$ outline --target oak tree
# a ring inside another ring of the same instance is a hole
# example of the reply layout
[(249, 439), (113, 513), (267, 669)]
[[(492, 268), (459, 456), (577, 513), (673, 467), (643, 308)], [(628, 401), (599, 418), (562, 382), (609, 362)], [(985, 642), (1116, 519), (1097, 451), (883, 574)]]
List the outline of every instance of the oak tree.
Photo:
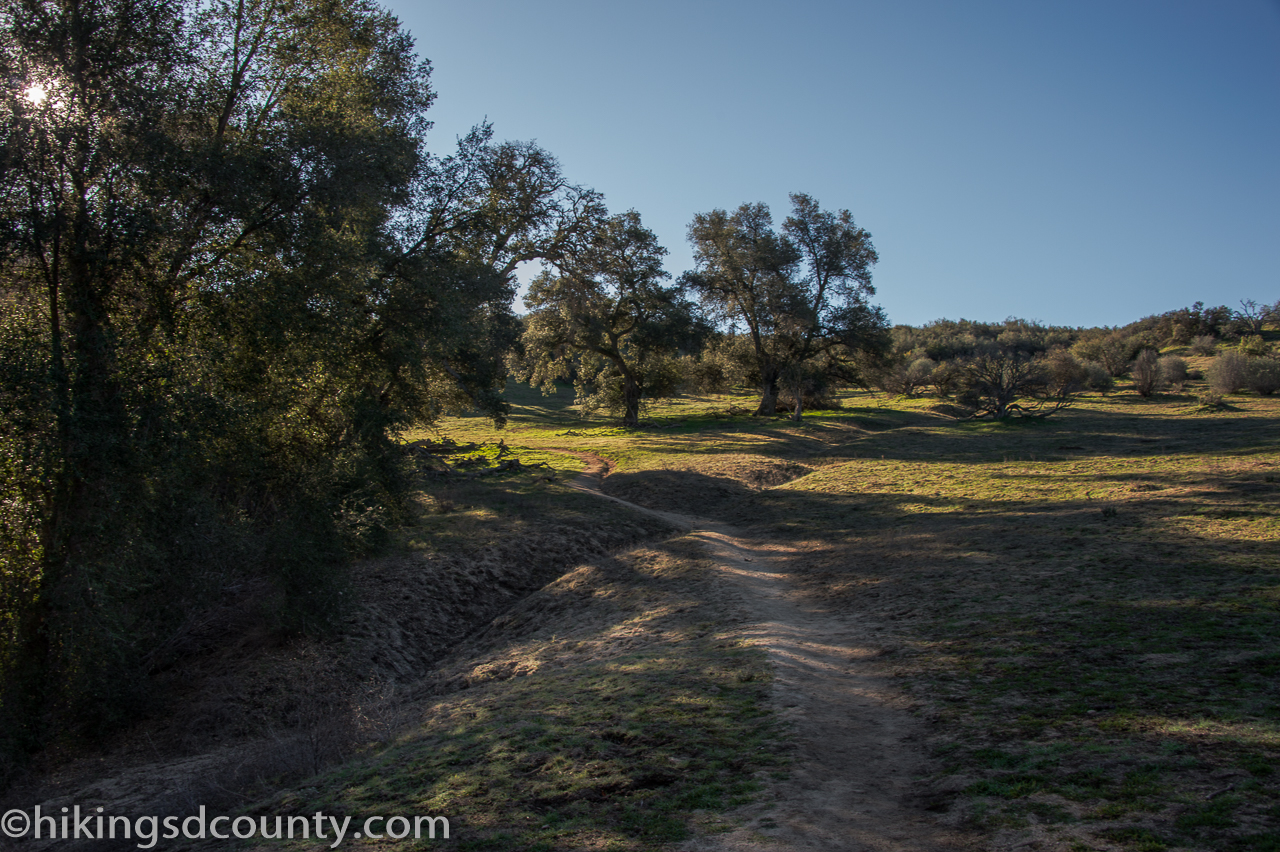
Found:
[(743, 204), (732, 214), (720, 209), (696, 216), (688, 231), (698, 268), (683, 280), (722, 321), (743, 324), (759, 369), (761, 398), (755, 414), (766, 415), (775, 413), (780, 383), (792, 386), (794, 420), (802, 416), (803, 386), (815, 360), (820, 355), (830, 359), (863, 351), (879, 351), (888, 346), (888, 326), (882, 310), (868, 301), (875, 291), (871, 283), (871, 267), (879, 260), (868, 232), (856, 225), (849, 211), (826, 212), (808, 194), (791, 194), (792, 214), (784, 221), (781, 232), (775, 230), (766, 204)]
[(620, 412), (624, 426), (638, 426), (642, 398), (665, 395), (676, 385), (671, 358), (694, 324), (690, 308), (676, 287), (663, 283), (670, 277), (661, 266), (666, 251), (633, 211), (605, 218), (574, 249), (563, 254), (531, 284), (525, 303), (530, 310), (522, 340), (530, 365), (527, 377), (535, 384), (551, 389), (555, 380), (574, 376), (579, 402), (587, 408), (602, 405)]

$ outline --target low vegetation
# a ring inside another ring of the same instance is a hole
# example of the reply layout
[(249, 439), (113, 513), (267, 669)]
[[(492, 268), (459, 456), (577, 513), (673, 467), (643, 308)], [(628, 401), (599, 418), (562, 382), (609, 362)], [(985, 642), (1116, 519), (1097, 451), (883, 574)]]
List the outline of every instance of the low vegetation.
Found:
[(760, 776), (785, 769), (785, 743), (765, 703), (770, 677), (762, 652), (742, 644), (709, 601), (715, 598), (704, 557), (677, 543), (639, 549), (581, 565), (522, 602), (477, 638), (469, 640), (441, 665), (430, 687), (440, 694), (423, 702), (423, 718), (388, 746), (309, 781), (306, 789), (285, 792), (255, 805), (249, 814), (336, 812), (361, 822), (365, 816), (399, 813), (448, 816), (456, 848), (474, 850), (610, 848), (620, 850), (649, 850), (687, 837), (693, 812), (718, 813), (744, 803), (761, 789)]

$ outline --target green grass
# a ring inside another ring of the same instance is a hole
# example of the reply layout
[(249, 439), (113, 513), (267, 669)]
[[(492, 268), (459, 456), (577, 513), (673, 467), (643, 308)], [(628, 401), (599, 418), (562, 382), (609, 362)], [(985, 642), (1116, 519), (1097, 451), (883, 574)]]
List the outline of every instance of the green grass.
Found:
[[(534, 416), (516, 415), (508, 434), (531, 446), (589, 448), (617, 465), (606, 486), (621, 496), (661, 508), (697, 505), (704, 514), (791, 541), (805, 552), (791, 567), (815, 605), (855, 609), (894, 651), (883, 664), (939, 723), (931, 745), (948, 774), (975, 778), (955, 806), (971, 807), (981, 825), (1007, 825), (1048, 806), (1055, 819), (1117, 832), (1112, 839), (1134, 849), (1186, 845), (1196, 848), (1266, 848), (1266, 815), (1280, 800), (1275, 768), (1280, 747), (1280, 400), (1236, 395), (1226, 411), (1200, 411), (1192, 389), (1144, 400), (1127, 392), (1093, 398), (1047, 420), (1001, 423), (956, 421), (933, 412), (936, 400), (894, 400), (851, 393), (838, 411), (812, 412), (801, 422), (722, 415), (736, 398), (690, 398), (652, 409), (647, 429), (621, 430), (602, 420), (577, 420), (564, 397)], [(488, 435), (475, 420), (451, 422), (450, 434)], [(1205, 806), (1203, 797), (1230, 784), (1234, 791)], [(1114, 828), (1128, 818), (1148, 827)]]
[[(762, 650), (743, 643), (714, 601), (710, 563), (692, 545), (657, 524), (651, 532), (660, 542), (590, 559), (519, 602), (440, 664), (434, 680), (418, 687), (437, 697), (410, 705), (418, 718), (392, 741), (243, 812), (254, 817), (323, 813), (350, 819), (353, 832), (370, 816), (445, 816), (450, 824), (449, 848), (472, 850), (649, 850), (685, 839), (697, 814), (727, 811), (753, 799), (765, 774), (786, 771), (787, 740), (765, 703), (772, 677)], [(420, 527), (412, 533), (446, 551), (461, 545), (475, 524), (492, 527), (485, 538), (518, 536), (559, 524), (567, 530), (635, 523), (635, 513), (549, 482), (536, 486), (517, 477), (467, 480), (456, 509), (424, 518), (427, 522), (448, 521), (463, 531)], [(242, 841), (239, 848), (314, 848), (315, 839)], [(343, 847), (379, 848), (392, 842), (348, 839)], [(445, 844), (422, 838), (422, 849)]]
[(743, 803), (759, 788), (753, 772), (777, 761), (772, 752), (759, 751), (770, 743), (768, 722), (760, 705), (761, 679), (743, 679), (743, 672), (760, 672), (760, 656), (747, 649), (720, 647), (714, 637), (703, 637), (555, 672), (540, 672), (441, 703), (420, 731), (372, 759), (351, 766), (321, 781), (328, 795), (287, 798), (269, 807), (304, 813), (319, 809), (356, 816), (397, 813), (445, 814), (463, 849), (581, 848), (589, 842), (619, 849), (641, 849), (687, 837), (687, 814), (698, 809), (722, 810)]
[[(1280, 499), (1280, 400), (1236, 395), (1227, 411), (1201, 411), (1193, 392), (1142, 399), (1126, 391), (1089, 399), (1046, 420), (1005, 423), (956, 421), (933, 399), (898, 400), (850, 393), (839, 410), (808, 412), (802, 422), (731, 414), (754, 405), (748, 395), (680, 398), (652, 406), (639, 429), (622, 429), (606, 417), (578, 418), (567, 389), (552, 397), (512, 385), (513, 415), (504, 431), (477, 417), (445, 419), (436, 434), (488, 445), (469, 451), (478, 470), (496, 462), (498, 439), (526, 465), (545, 461), (553, 470), (470, 479), (424, 476), (418, 517), (403, 533), (406, 548), (450, 554), (553, 528), (604, 529), (638, 521), (626, 510), (563, 486), (583, 465), (573, 452), (599, 454), (614, 465), (605, 490), (649, 506), (702, 514), (791, 544), (797, 555), (784, 566), (812, 606), (853, 611), (885, 653), (864, 665), (896, 679), (928, 726), (942, 801), (978, 828), (1017, 831), (1044, 825), (1073, 848), (1278, 850), (1280, 808)], [(606, 621), (552, 607), (506, 620), (502, 642), (456, 672), (425, 718), (397, 742), (264, 806), (260, 812), (429, 813), (449, 816), (465, 849), (655, 849), (685, 838), (694, 821), (750, 799), (769, 772), (784, 769), (779, 729), (766, 710), (767, 669), (758, 650), (737, 646), (726, 626), (697, 615), (710, 568), (676, 543), (596, 566), (572, 599), (610, 602)], [(530, 600), (561, 600), (555, 584)]]

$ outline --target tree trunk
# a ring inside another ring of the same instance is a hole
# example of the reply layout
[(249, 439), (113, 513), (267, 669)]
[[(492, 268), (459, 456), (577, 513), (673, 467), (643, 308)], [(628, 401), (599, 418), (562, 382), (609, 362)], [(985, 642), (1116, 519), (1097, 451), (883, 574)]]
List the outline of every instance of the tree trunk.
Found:
[(794, 400), (794, 409), (790, 419), (797, 422), (802, 421), (803, 405), (803, 384), (802, 380), (797, 380), (793, 386)]
[(754, 416), (771, 416), (776, 415), (778, 392), (777, 370), (772, 368), (762, 370), (763, 376), (761, 386), (761, 400)]
[(623, 427), (639, 427), (639, 411), (641, 395), (641, 390), (633, 375), (624, 372), (624, 397), (625, 407), (623, 421)]

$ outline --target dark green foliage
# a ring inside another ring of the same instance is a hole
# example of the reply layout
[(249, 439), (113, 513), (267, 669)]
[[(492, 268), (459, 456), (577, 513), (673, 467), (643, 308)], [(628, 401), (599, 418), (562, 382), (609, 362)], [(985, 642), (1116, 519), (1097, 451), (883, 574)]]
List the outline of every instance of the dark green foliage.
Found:
[(1036, 355), (1057, 346), (1070, 346), (1080, 334), (1074, 329), (1041, 325), (1037, 322), (1011, 318), (1001, 323), (985, 323), (962, 319), (957, 321), (940, 319), (918, 328), (897, 325), (893, 330), (893, 343), (895, 352), (909, 355), (913, 358), (927, 357), (938, 362), (961, 358), (970, 358), (996, 347), (1029, 355)]
[(1236, 312), (1226, 306), (1205, 308), (1203, 302), (1197, 302), (1190, 307), (1166, 312), (1162, 314), (1150, 316), (1126, 326), (1123, 331), (1128, 338), (1144, 334), (1147, 338), (1147, 345), (1158, 347), (1166, 344), (1187, 345), (1197, 338), (1211, 336), (1220, 338), (1237, 336)]
[(697, 331), (692, 309), (676, 288), (662, 284), (669, 275), (661, 268), (665, 252), (634, 210), (597, 221), (579, 244), (553, 261), (558, 274), (546, 271), (533, 282), (525, 301), (532, 313), (526, 318), (522, 342), (527, 361), (521, 377), (550, 390), (556, 380), (573, 377), (583, 410), (602, 407), (622, 415), (624, 426), (638, 426), (641, 400), (670, 396), (681, 385), (676, 357), (682, 345), (696, 343)]
[(867, 231), (857, 226), (848, 210), (837, 213), (822, 211), (813, 197), (798, 193), (791, 195), (793, 214), (784, 221), (781, 234), (774, 230), (770, 212), (765, 204), (744, 204), (731, 214), (721, 209), (696, 216), (688, 231), (698, 269), (683, 276), (683, 284), (696, 292), (717, 321), (731, 326), (733, 335), (741, 322), (750, 347), (762, 397), (756, 414), (775, 414), (780, 386), (790, 387), (794, 418), (799, 421), (803, 411), (804, 388), (817, 368), (832, 371), (863, 353), (879, 353), (888, 349), (887, 322), (882, 310), (867, 301), (874, 293), (870, 269), (879, 260)]
[(1074, 397), (1084, 390), (1088, 382), (1088, 369), (1064, 348), (1055, 349), (1046, 356), (1034, 358), (1024, 353), (996, 348), (965, 362), (960, 376), (958, 400), (974, 409), (974, 417), (990, 417), (999, 421), (1011, 416), (1029, 416), (1044, 417), (1070, 405)]
[[(594, 194), (566, 184), (551, 156), (527, 143), (493, 144), (489, 127), (477, 128), (449, 158), (432, 157), (423, 149), (430, 74), (393, 18), (370, 2), (253, 2), (241, 4), (106, 0), (72, 3), (4, 2), (0, 65), (11, 82), (0, 104), (3, 229), (0, 234), (0, 705), (1, 751), (20, 750), (53, 729), (98, 731), (127, 718), (146, 702), (145, 679), (158, 654), (224, 587), (266, 577), (270, 611), (284, 630), (322, 630), (336, 615), (348, 556), (378, 547), (397, 512), (405, 479), (395, 433), (452, 409), (477, 406), (500, 420), (505, 352), (515, 338), (512, 273), (522, 260), (553, 254), (569, 242)], [(28, 96), (28, 84), (44, 86), (44, 99)]]
[[(927, 357), (915, 358), (907, 357), (887, 366), (876, 374), (876, 385), (887, 393), (911, 397), (933, 383), (933, 374), (938, 367), (937, 363)], [(950, 380), (946, 377), (942, 377), (943, 386), (948, 386)]]

